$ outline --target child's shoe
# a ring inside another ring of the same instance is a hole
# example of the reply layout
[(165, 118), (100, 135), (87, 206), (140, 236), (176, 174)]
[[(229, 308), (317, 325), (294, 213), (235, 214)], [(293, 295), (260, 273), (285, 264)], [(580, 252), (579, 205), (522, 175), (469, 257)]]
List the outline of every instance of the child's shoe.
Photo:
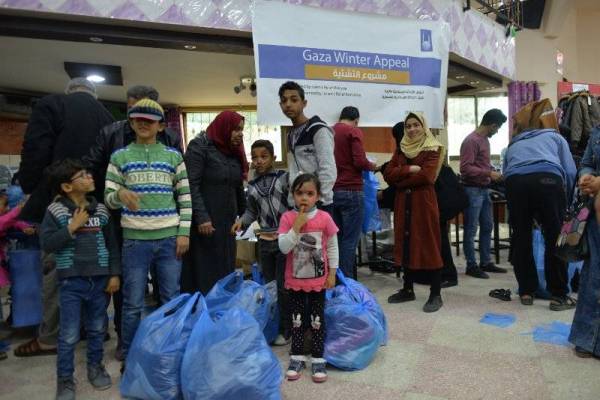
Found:
[(100, 365), (88, 365), (87, 370), (87, 374), (88, 380), (93, 387), (97, 390), (105, 390), (109, 389), (112, 385), (112, 381), (110, 376), (103, 365), (99, 364)]
[(301, 375), (302, 370), (306, 367), (305, 356), (291, 356), (290, 363), (286, 373), (287, 380), (293, 381), (299, 379)]
[(311, 363), (312, 373), (312, 378), (313, 382), (318, 383), (324, 383), (327, 379), (326, 360), (322, 358), (313, 358)]
[(7, 359), (8, 357), (6, 353), (6, 352), (1, 351), (0, 354), (0, 361)]
[(290, 339), (286, 339), (284, 335), (282, 334), (278, 334), (278, 335), (275, 340), (274, 339), (273, 345), (278, 346), (284, 346), (290, 343)]
[(58, 378), (57, 385), (56, 400), (75, 400), (75, 382), (72, 376), (67, 378)]

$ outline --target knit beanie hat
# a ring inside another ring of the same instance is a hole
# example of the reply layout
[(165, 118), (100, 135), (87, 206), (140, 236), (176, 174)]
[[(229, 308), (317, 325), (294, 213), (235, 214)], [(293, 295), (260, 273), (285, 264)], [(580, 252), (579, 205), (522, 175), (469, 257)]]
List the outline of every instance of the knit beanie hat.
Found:
[(133, 107), (129, 109), (128, 114), (128, 118), (143, 118), (158, 121), (164, 120), (164, 111), (162, 107), (158, 103), (153, 100), (145, 98), (146, 99), (139, 100)]

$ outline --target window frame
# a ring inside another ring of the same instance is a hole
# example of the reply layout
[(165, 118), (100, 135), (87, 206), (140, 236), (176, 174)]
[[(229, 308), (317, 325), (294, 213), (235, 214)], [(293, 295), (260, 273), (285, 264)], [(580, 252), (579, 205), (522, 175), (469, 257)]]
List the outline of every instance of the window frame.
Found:
[[(184, 107), (182, 109), (183, 125), (183, 130), (184, 140), (187, 146), (188, 141), (187, 122), (187, 113), (203, 113), (216, 112), (218, 113), (224, 110), (243, 111), (257, 112), (257, 107), (252, 105), (230, 105), (228, 106), (206, 106)], [(280, 126), (281, 136), (281, 149), (282, 159), (274, 161), (274, 167), (278, 169), (288, 169), (287, 150), (287, 139), (286, 141), (288, 127), (284, 126)]]

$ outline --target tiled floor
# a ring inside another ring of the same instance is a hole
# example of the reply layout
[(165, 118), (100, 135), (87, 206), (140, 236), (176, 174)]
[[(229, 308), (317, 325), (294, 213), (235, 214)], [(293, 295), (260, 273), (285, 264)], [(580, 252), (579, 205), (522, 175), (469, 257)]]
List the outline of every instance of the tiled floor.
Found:
[[(490, 280), (480, 280), (466, 277), (461, 269), (459, 286), (443, 290), (444, 306), (438, 313), (426, 314), (420, 310), (428, 295), (428, 287), (416, 285), (417, 301), (398, 305), (387, 304), (386, 298), (398, 288), (399, 283), (393, 275), (372, 274), (364, 267), (360, 272), (360, 280), (369, 286), (379, 299), (388, 317), (390, 336), (389, 344), (381, 348), (374, 361), (366, 370), (355, 372), (345, 372), (331, 369), (328, 383), (319, 385), (312, 383), (306, 375), (298, 382), (284, 382), (282, 386), (282, 398), (287, 400), (304, 399), (416, 400), (469, 399), (501, 400), (506, 399), (535, 400), (596, 400), (600, 398), (600, 360), (580, 359), (574, 356), (571, 348), (535, 343), (530, 335), (523, 335), (536, 325), (557, 320), (570, 323), (573, 312), (553, 312), (548, 309), (548, 301), (537, 300), (533, 307), (524, 307), (515, 299), (511, 302), (504, 302), (488, 297), (489, 290), (496, 288), (510, 288), (514, 293), (516, 285), (513, 274), (494, 274)], [(32, 400), (53, 398), (55, 387), (54, 357), (19, 359), (10, 354), (9, 359), (0, 363), (0, 400)], [(117, 386), (106, 392), (93, 392), (85, 378), (84, 345), (80, 345), (77, 354), (78, 399), (120, 399)], [(512, 313), (517, 317), (516, 324), (504, 329), (478, 323), (485, 312)], [(108, 343), (106, 360), (109, 371), (117, 382), (119, 364), (112, 359), (114, 340)], [(287, 348), (274, 348), (284, 367), (287, 362)], [(464, 265), (464, 260), (458, 258), (457, 264)]]

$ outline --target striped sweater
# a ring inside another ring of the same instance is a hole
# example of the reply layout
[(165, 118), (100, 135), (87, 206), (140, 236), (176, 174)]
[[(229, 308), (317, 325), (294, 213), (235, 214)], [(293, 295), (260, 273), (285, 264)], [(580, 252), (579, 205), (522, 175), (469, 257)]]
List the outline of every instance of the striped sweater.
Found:
[[(111, 157), (106, 176), (105, 202), (108, 207), (114, 209), (122, 208), (121, 226), (123, 227), (123, 235), (125, 239), (146, 240), (156, 240), (174, 236), (189, 236), (192, 210), (190, 192), (186, 169), (183, 158), (180, 152), (159, 143), (147, 145), (133, 143), (115, 152)], [(118, 194), (119, 189), (128, 189), (140, 195), (139, 210), (133, 211), (124, 206), (120, 200)]]
[(71, 235), (67, 229), (77, 206), (69, 199), (65, 197), (58, 197), (48, 208), (40, 228), (40, 239), (43, 250), (48, 253), (54, 253), (58, 278), (62, 279), (70, 277), (87, 276), (120, 275), (120, 263), (119, 248), (108, 210), (105, 206), (96, 202), (95, 198), (90, 195), (87, 199), (89, 204), (86, 209), (90, 216), (86, 224)]

